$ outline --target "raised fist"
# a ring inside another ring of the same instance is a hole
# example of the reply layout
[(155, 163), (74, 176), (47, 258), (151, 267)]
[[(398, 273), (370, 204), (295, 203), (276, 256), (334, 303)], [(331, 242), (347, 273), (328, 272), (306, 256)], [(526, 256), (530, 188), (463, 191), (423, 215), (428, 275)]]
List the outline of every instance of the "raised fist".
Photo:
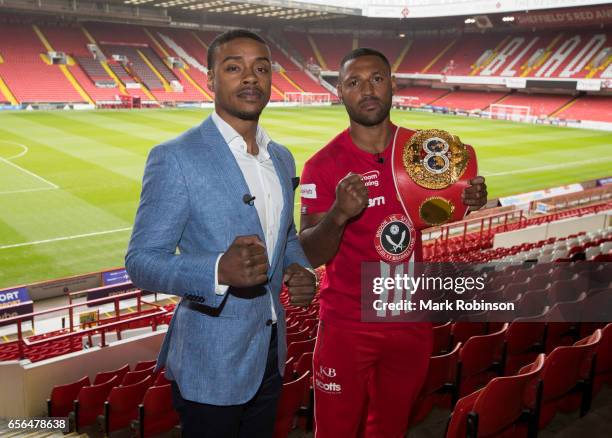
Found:
[(239, 288), (249, 287), (263, 284), (267, 282), (268, 261), (266, 249), (264, 243), (255, 235), (248, 236), (238, 236), (233, 242), (225, 253), (221, 256), (218, 266), (218, 283)]

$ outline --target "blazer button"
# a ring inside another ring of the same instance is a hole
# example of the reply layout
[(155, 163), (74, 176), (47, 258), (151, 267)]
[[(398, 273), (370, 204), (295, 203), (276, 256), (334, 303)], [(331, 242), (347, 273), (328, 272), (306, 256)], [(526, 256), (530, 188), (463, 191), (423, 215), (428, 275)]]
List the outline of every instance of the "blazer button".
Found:
[(271, 319), (269, 319), (266, 321), (266, 325), (268, 326), (271, 326), (273, 322)]

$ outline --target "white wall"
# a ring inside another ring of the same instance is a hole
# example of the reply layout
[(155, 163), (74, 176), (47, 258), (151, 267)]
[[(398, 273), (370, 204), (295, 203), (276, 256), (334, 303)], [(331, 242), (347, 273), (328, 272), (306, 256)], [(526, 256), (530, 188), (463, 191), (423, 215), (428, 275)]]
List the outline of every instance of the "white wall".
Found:
[(49, 396), (53, 386), (69, 383), (77, 380), (86, 375), (93, 379), (97, 372), (116, 369), (128, 362), (132, 366), (139, 361), (156, 359), (167, 328), (162, 328), (157, 331), (136, 337), (115, 342), (104, 348), (95, 347), (91, 349), (43, 361), (32, 363), (28, 360), (20, 361), (0, 362), (0, 417), (24, 418), (47, 415), (46, 400)]
[(601, 213), (579, 217), (566, 219), (518, 230), (495, 234), (493, 248), (507, 248), (524, 243), (532, 243), (552, 237), (560, 238), (581, 232), (586, 232), (598, 230), (606, 227), (610, 222), (612, 215), (605, 213)]

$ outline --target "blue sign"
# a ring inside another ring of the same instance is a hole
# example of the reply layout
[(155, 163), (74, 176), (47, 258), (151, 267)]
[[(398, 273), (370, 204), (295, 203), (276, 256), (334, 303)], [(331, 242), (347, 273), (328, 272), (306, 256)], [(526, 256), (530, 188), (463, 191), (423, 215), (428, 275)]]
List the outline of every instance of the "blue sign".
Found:
[(0, 308), (6, 307), (19, 304), (25, 302), (30, 301), (27, 287), (19, 287), (21, 288), (16, 288), (4, 290), (0, 291)]
[[(16, 288), (0, 291), (0, 321), (10, 318), (20, 315), (31, 313), (33, 312), (33, 304), (30, 299), (27, 287), (22, 287), (20, 288)], [(0, 326), (4, 324), (0, 322)]]
[(102, 281), (103, 285), (112, 285), (130, 282), (130, 278), (125, 269), (121, 269), (107, 272), (103, 272), (103, 276)]
[(612, 184), (612, 177), (606, 177), (608, 178), (603, 178), (598, 180), (597, 183), (598, 186), (603, 186), (607, 185)]

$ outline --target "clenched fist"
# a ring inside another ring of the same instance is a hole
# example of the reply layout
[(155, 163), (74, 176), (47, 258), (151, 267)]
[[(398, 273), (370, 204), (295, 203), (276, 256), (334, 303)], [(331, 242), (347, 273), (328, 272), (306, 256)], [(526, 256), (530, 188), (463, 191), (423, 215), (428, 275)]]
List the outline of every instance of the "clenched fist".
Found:
[(481, 176), (477, 176), (469, 181), (470, 185), (466, 188), (462, 194), (463, 204), (470, 207), (470, 211), (474, 211), (479, 209), (487, 203), (487, 188), (485, 182), (485, 178)]
[(333, 208), (339, 221), (343, 223), (356, 216), (362, 212), (368, 206), (368, 191), (360, 174), (349, 173), (336, 185), (336, 198)]
[(283, 283), (287, 286), (291, 305), (305, 307), (309, 305), (314, 297), (316, 290), (316, 277), (313, 273), (297, 263), (293, 263), (286, 268), (283, 278)]
[(218, 283), (239, 288), (255, 286), (267, 282), (268, 261), (266, 249), (264, 243), (255, 235), (237, 237), (219, 260), (218, 269)]

